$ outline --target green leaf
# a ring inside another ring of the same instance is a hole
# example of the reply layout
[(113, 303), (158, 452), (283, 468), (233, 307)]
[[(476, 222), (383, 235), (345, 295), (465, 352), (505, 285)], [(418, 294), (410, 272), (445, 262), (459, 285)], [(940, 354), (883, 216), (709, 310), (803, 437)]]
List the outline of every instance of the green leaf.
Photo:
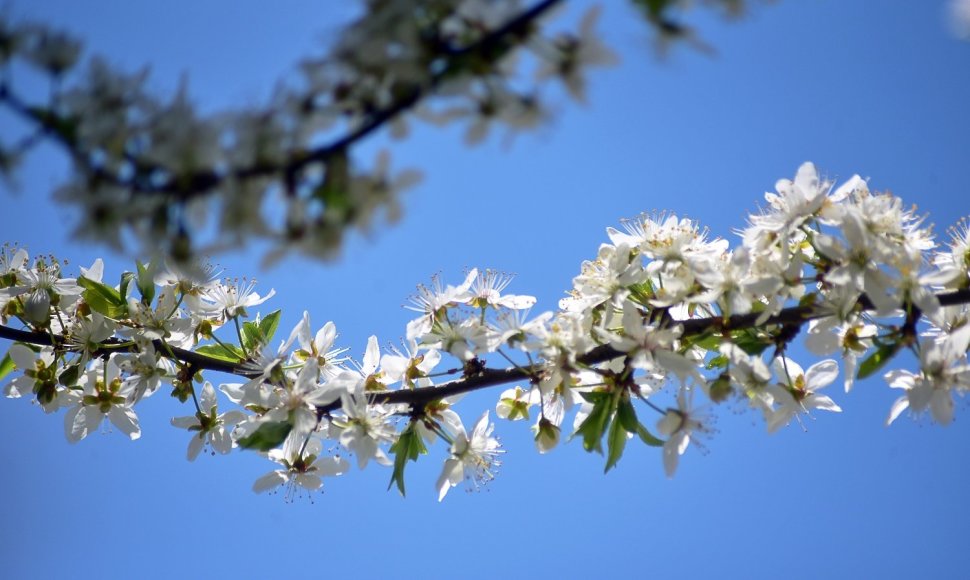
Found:
[(246, 351), (251, 352), (257, 348), (268, 344), (274, 334), (279, 322), (280, 309), (271, 313), (264, 318), (253, 321), (248, 321), (243, 324), (242, 331), (243, 345)]
[(85, 289), (82, 295), (86, 303), (95, 311), (111, 319), (118, 319), (127, 317), (127, 302), (120, 292), (109, 286), (80, 276), (76, 282)]
[(818, 296), (818, 292), (811, 292), (804, 295), (798, 302), (798, 307), (805, 307), (812, 306), (816, 303)]
[[(607, 462), (603, 473), (607, 472), (616, 465), (622, 455), (627, 439), (627, 435), (628, 431), (624, 428), (622, 419), (620, 420), (618, 410), (617, 417), (613, 421), (609, 429)], [(636, 422), (635, 415), (633, 421)]]
[(759, 355), (773, 343), (768, 337), (759, 337), (757, 333), (749, 329), (734, 332), (732, 335), (732, 341), (748, 355)]
[(665, 443), (651, 434), (638, 420), (632, 402), (628, 400), (619, 404), (617, 411), (617, 419), (627, 432), (638, 435), (645, 444), (652, 446), (661, 446)]
[(612, 410), (611, 398), (602, 398), (593, 404), (594, 406), (590, 413), (572, 436), (582, 435), (583, 439), (583, 447), (588, 452), (595, 451), (602, 454), (601, 440), (606, 430)]
[(262, 451), (266, 451), (278, 447), (286, 438), (292, 429), (292, 423), (285, 422), (270, 422), (264, 423), (255, 431), (249, 435), (238, 440), (240, 447)]
[(665, 442), (651, 434), (643, 425), (639, 425), (638, 428), (637, 433), (641, 440), (646, 444), (650, 446), (657, 447), (662, 447)]
[(73, 364), (66, 367), (58, 376), (58, 383), (66, 387), (71, 387), (78, 383), (77, 382), (81, 372), (81, 366), (78, 364)]
[(875, 352), (860, 363), (858, 368), (857, 377), (860, 380), (870, 376), (879, 370), (900, 350), (901, 344), (897, 342), (890, 343), (881, 345)]
[(580, 394), (585, 401), (595, 404), (602, 400), (607, 398), (611, 395), (604, 391), (591, 391), (589, 392), (580, 392)]
[(153, 273), (154, 269), (151, 264), (147, 266), (136, 260), (137, 274), (137, 287), (142, 298), (142, 302), (150, 305), (154, 298), (156, 287), (154, 281), (154, 277)]
[(134, 273), (128, 271), (124, 271), (121, 276), (119, 287), (119, 294), (124, 301), (127, 302), (128, 288), (131, 282), (135, 277)]
[(234, 345), (208, 344), (196, 348), (196, 352), (203, 355), (216, 359), (232, 363), (238, 363), (246, 358), (242, 350)]
[(257, 322), (253, 321), (248, 321), (243, 323), (242, 328), (242, 345), (244, 350), (251, 353), (254, 349), (254, 345), (258, 345), (260, 342), (259, 328)]
[(687, 344), (700, 347), (708, 351), (718, 351), (720, 345), (723, 339), (720, 335), (711, 334), (707, 333), (685, 341)]
[(638, 429), (639, 425), (634, 406), (628, 398), (618, 403), (616, 418), (625, 430), (630, 433), (636, 433)]
[(632, 285), (628, 288), (631, 293), (631, 300), (646, 307), (650, 308), (650, 302), (655, 296), (655, 290), (652, 283), (649, 280), (642, 283)]
[(716, 368), (727, 368), (729, 360), (727, 356), (721, 355), (712, 358), (705, 366), (706, 369), (709, 370)]
[(9, 374), (17, 367), (9, 355), (9, 353), (7, 353), (0, 362), (0, 381)]
[(394, 469), (388, 488), (389, 489), (396, 483), (399, 491), (403, 497), (407, 494), (405, 492), (404, 471), (405, 467), (408, 460), (416, 461), (420, 454), (427, 454), (427, 449), (415, 427), (417, 422), (413, 420), (400, 435), (397, 441), (390, 447), (390, 451), (395, 454)]
[(281, 313), (279, 309), (268, 314), (260, 321), (259, 326), (260, 333), (263, 339), (263, 344), (269, 344), (275, 333), (279, 324)]

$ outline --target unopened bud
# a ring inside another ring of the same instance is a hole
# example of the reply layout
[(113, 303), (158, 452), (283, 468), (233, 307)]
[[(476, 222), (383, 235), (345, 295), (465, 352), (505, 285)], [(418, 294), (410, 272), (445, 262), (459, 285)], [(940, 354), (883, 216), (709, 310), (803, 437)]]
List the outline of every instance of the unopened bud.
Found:
[(722, 373), (722, 374), (710, 384), (709, 391), (709, 395), (711, 400), (716, 403), (720, 403), (724, 401), (732, 395), (734, 391), (728, 373)]
[(538, 451), (544, 454), (556, 447), (560, 440), (561, 429), (550, 421), (543, 417), (533, 428), (535, 435), (535, 441)]

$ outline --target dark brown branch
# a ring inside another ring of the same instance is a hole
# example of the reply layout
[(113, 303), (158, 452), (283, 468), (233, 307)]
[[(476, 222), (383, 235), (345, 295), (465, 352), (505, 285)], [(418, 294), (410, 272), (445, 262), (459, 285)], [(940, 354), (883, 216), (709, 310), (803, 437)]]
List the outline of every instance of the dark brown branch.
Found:
[[(166, 358), (169, 351), (173, 354), (176, 360), (192, 365), (200, 370), (210, 370), (248, 377), (257, 374), (242, 363), (233, 363), (210, 357), (188, 350), (167, 345), (160, 340), (151, 341), (157, 352)], [(70, 350), (70, 346), (64, 339), (42, 332), (20, 330), (0, 325), (0, 338), (18, 342), (42, 346), (52, 346), (59, 349)], [(102, 347), (91, 353), (95, 356), (117, 353), (135, 352), (137, 348), (133, 344), (120, 341), (116, 339), (111, 339), (103, 343)]]
[(137, 175), (151, 175), (165, 168), (143, 163), (136, 159), (130, 159), (136, 169), (136, 176), (128, 181), (101, 168), (91, 166), (76, 148), (76, 144), (67, 138), (53, 123), (57, 118), (45, 118), (23, 103), (6, 85), (0, 86), (0, 102), (5, 102), (16, 113), (42, 127), (70, 152), (74, 160), (88, 171), (90, 177), (124, 187), (129, 187), (136, 193), (173, 194), (183, 200), (207, 195), (230, 175), (237, 179), (248, 179), (268, 176), (277, 173), (290, 176), (312, 163), (325, 161), (335, 154), (369, 135), (411, 108), (439, 87), (442, 82), (460, 70), (462, 62), (470, 57), (494, 55), (510, 37), (518, 35), (524, 36), (534, 22), (563, 0), (543, 0), (468, 46), (445, 54), (448, 62), (433, 74), (425, 85), (416, 85), (402, 97), (385, 108), (375, 111), (360, 125), (334, 141), (294, 157), (281, 164), (263, 162), (247, 167), (235, 169), (229, 174), (208, 170), (185, 176), (177, 176), (160, 184), (154, 184), (149, 180), (140, 180)]
[[(485, 368), (480, 374), (451, 381), (435, 387), (413, 390), (402, 390), (373, 394), (375, 401), (396, 404), (406, 404), (416, 408), (436, 400), (515, 381), (528, 380), (542, 372), (545, 365), (539, 363), (527, 366), (502, 369)], [(697, 318), (681, 322), (684, 337), (698, 336), (719, 329), (726, 331), (781, 325), (802, 324), (810, 320), (827, 316), (831, 313), (816, 306), (797, 306), (784, 309), (760, 324), (756, 324), (759, 313), (731, 316), (726, 321), (720, 317)], [(603, 344), (578, 357), (576, 362), (582, 365), (591, 365), (611, 360), (625, 355), (608, 344)], [(970, 303), (970, 288), (938, 294), (942, 307)], [(864, 294), (857, 302), (861, 310), (874, 310), (871, 302)], [(341, 403), (337, 402), (317, 409), (321, 414), (338, 409)]]
[[(486, 368), (476, 374), (451, 381), (435, 387), (370, 393), (375, 402), (409, 405), (413, 408), (419, 408), (433, 401), (516, 381), (529, 380), (541, 374), (546, 365), (539, 363), (533, 365), (505, 368)], [(726, 333), (730, 331), (784, 325), (800, 325), (811, 320), (828, 316), (831, 312), (821, 306), (796, 306), (784, 309), (757, 325), (759, 313), (732, 316), (728, 318), (712, 317), (691, 319), (679, 323), (683, 328), (683, 337), (695, 337), (711, 332)], [(170, 349), (178, 361), (190, 364), (200, 370), (212, 370), (249, 378), (259, 373), (246, 363), (230, 363), (188, 350), (166, 346), (156, 339), (154, 343), (157, 352), (164, 354)], [(0, 337), (8, 340), (44, 346), (67, 348), (65, 341), (52, 339), (50, 334), (20, 330), (0, 325)], [(577, 357), (577, 364), (584, 366), (605, 362), (626, 355), (605, 343)], [(970, 303), (970, 288), (937, 294), (941, 306), (949, 306)], [(111, 340), (93, 354), (103, 354), (135, 351), (134, 345)], [(875, 309), (870, 300), (863, 295), (858, 301), (859, 310), (866, 311)], [(339, 409), (340, 401), (318, 408), (318, 413), (323, 414)]]

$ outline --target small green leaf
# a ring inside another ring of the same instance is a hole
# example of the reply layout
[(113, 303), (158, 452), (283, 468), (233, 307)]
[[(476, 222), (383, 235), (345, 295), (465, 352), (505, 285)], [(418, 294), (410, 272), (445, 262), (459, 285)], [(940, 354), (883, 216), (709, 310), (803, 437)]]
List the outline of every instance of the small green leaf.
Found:
[(397, 441), (390, 447), (390, 451), (395, 454), (394, 469), (388, 488), (389, 489), (396, 483), (398, 489), (402, 496), (405, 496), (404, 470), (408, 460), (416, 461), (419, 455), (428, 453), (420, 435), (415, 428), (417, 422), (413, 420), (401, 433)]
[(155, 268), (150, 264), (146, 266), (139, 261), (136, 262), (137, 270), (137, 287), (142, 298), (142, 302), (146, 304), (150, 304), (154, 298), (156, 287), (154, 281), (154, 277), (153, 273)]
[(245, 322), (242, 329), (243, 345), (246, 351), (251, 352), (257, 348), (268, 344), (276, 330), (279, 322), (280, 310), (277, 310), (263, 318)]
[(240, 447), (262, 451), (266, 451), (278, 447), (286, 438), (292, 429), (292, 423), (285, 422), (270, 422), (264, 423), (255, 431), (249, 435), (238, 440)]
[(583, 439), (583, 447), (588, 452), (595, 451), (602, 454), (602, 448), (601, 441), (607, 427), (611, 413), (611, 398), (603, 398), (593, 404), (594, 406), (590, 413), (572, 436), (582, 435)]
[(263, 344), (269, 344), (275, 333), (279, 324), (281, 314), (281, 310), (278, 309), (262, 318), (262, 319), (259, 323), (259, 329), (263, 340)]
[(127, 303), (119, 291), (109, 286), (80, 276), (76, 282), (85, 289), (82, 295), (86, 303), (95, 311), (109, 318), (116, 319), (127, 317)]
[(120, 292), (114, 288), (93, 280), (91, 280), (82, 276), (77, 279), (77, 284), (84, 288), (95, 292), (113, 304), (119, 304), (124, 302)]
[(661, 446), (665, 443), (654, 436), (638, 421), (633, 404), (628, 400), (619, 404), (617, 411), (617, 419), (621, 424), (625, 431), (638, 435), (645, 444), (652, 446)]
[(71, 387), (78, 383), (77, 382), (81, 372), (81, 366), (78, 364), (73, 364), (66, 367), (58, 376), (58, 383), (66, 387)]
[(638, 429), (639, 425), (634, 406), (628, 398), (618, 403), (616, 418), (625, 430), (630, 433), (636, 433)]
[(709, 370), (716, 368), (727, 368), (729, 360), (727, 356), (719, 355), (709, 360), (705, 366), (706, 369)]
[(131, 282), (134, 278), (135, 274), (129, 271), (124, 271), (121, 276), (119, 287), (119, 294), (124, 301), (127, 302), (128, 288)]
[(238, 363), (246, 358), (243, 352), (234, 345), (209, 344), (201, 346), (196, 349), (197, 353), (216, 359), (233, 363)]
[(720, 335), (718, 335), (707, 333), (685, 341), (688, 344), (692, 346), (697, 346), (709, 351), (717, 351), (723, 339)]
[(641, 440), (646, 444), (650, 446), (657, 447), (662, 447), (665, 442), (651, 434), (643, 425), (639, 425), (638, 428), (637, 433)]
[(649, 280), (642, 283), (632, 285), (628, 288), (631, 294), (631, 300), (646, 307), (650, 308), (650, 302), (655, 296), (655, 290), (652, 283)]
[(0, 381), (9, 374), (17, 367), (11, 358), (8, 352), (3, 358), (0, 362)]
[[(622, 455), (627, 439), (627, 431), (624, 427), (619, 417), (620, 413), (618, 410), (617, 416), (613, 421), (609, 429), (607, 462), (603, 473), (607, 472), (616, 465)], [(635, 415), (633, 421), (636, 422)]]
[(768, 337), (759, 337), (757, 333), (749, 329), (737, 331), (732, 335), (732, 341), (748, 355), (759, 355), (773, 343)]
[(252, 352), (255, 346), (259, 345), (260, 343), (259, 327), (256, 321), (248, 321), (243, 323), (242, 330), (242, 345), (244, 350), (248, 352)]
[(604, 391), (593, 391), (589, 392), (580, 392), (580, 394), (583, 398), (587, 402), (595, 404), (604, 399), (608, 398), (610, 394)]
[(805, 307), (812, 306), (816, 303), (818, 296), (818, 292), (811, 292), (804, 295), (798, 302), (798, 307)]
[(881, 345), (872, 355), (871, 355), (860, 363), (858, 369), (857, 378), (861, 380), (872, 375), (884, 366), (900, 349), (900, 343), (896, 342)]

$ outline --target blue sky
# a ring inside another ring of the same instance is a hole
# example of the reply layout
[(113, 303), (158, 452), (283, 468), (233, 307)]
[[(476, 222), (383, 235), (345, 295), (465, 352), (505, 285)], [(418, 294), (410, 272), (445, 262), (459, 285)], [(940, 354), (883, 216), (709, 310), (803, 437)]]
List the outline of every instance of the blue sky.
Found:
[[(191, 578), (211, 574), (249, 578), (283, 575), (381, 577), (581, 577), (596, 573), (665, 577), (962, 577), (970, 565), (964, 541), (970, 531), (969, 421), (965, 401), (958, 401), (956, 423), (946, 428), (904, 417), (888, 429), (882, 425), (896, 395), (878, 378), (859, 383), (850, 395), (829, 388), (845, 413), (824, 415), (769, 436), (759, 416), (718, 407), (718, 433), (705, 443), (706, 455), (691, 447), (673, 480), (665, 478), (658, 450), (630, 444), (617, 469), (603, 476), (603, 457), (585, 454), (577, 441), (539, 457), (523, 424), (500, 423), (496, 428), (507, 450), (499, 477), (482, 493), (455, 493), (437, 504), (433, 484), (446, 453), (440, 445), (408, 471), (408, 498), (385, 491), (391, 470), (374, 467), (326, 481), (326, 493), (287, 505), (281, 496), (256, 496), (249, 488), (272, 465), (252, 453), (184, 460), (187, 434), (168, 425), (168, 418), (192, 413), (161, 391), (140, 408), (144, 436), (134, 444), (118, 433), (95, 435), (73, 446), (64, 439), (61, 416), (46, 416), (23, 400), (0, 400), (0, 458), (4, 467), (0, 499), (0, 567), (7, 578)], [(340, 261), (328, 265), (292, 259), (260, 272), (261, 248), (215, 258), (231, 276), (254, 276), (278, 293), (265, 310), (283, 308), (286, 330), (308, 309), (315, 328), (332, 319), (354, 356), (361, 357), (368, 335), (396, 344), (410, 315), (399, 305), (436, 271), (456, 284), (467, 267), (490, 267), (518, 274), (509, 291), (538, 296), (536, 311), (553, 308), (572, 278), (621, 218), (661, 208), (692, 217), (729, 239), (778, 178), (791, 177), (801, 161), (812, 160), (831, 178), (871, 177), (871, 188), (891, 190), (929, 215), (940, 233), (970, 211), (966, 193), (970, 169), (970, 46), (946, 34), (943, 2), (822, 0), (758, 4), (749, 16), (734, 23), (700, 15), (701, 32), (716, 56), (678, 49), (662, 61), (655, 58), (646, 28), (621, 1), (606, 6), (600, 30), (623, 64), (593, 74), (586, 107), (574, 104), (554, 88), (547, 93), (557, 113), (554, 123), (505, 147), (500, 134), (474, 150), (463, 147), (460, 130), (419, 129), (409, 141), (390, 145), (396, 164), (420, 167), (427, 178), (405, 197), (405, 219), (349, 245)], [(199, 104), (208, 110), (259, 101), (276, 79), (335, 29), (348, 12), (316, 2), (287, 2), (284, 9), (250, 1), (168, 2), (12, 0), (9, 12), (60, 23), (84, 37), (88, 48), (131, 70), (151, 62), (153, 87), (171, 91), (184, 71)], [(27, 161), (19, 194), (4, 193), (3, 239), (86, 266), (103, 255), (114, 273), (132, 267), (131, 259), (68, 239), (72, 214), (47, 199), (65, 169), (55, 150), (43, 149)], [(497, 391), (468, 397), (462, 404), (466, 423), (494, 404)], [(387, 144), (380, 135), (364, 146), (369, 155)], [(580, 2), (562, 17), (572, 19), (588, 3)]]

